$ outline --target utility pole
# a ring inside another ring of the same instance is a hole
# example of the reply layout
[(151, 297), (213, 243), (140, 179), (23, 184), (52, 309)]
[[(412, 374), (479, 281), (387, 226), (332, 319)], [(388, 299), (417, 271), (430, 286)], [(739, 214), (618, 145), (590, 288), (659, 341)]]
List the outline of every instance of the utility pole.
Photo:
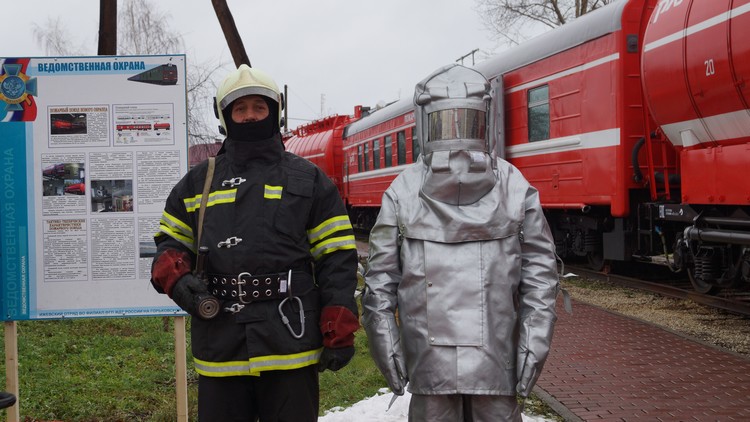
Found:
[(246, 52), (232, 15), (228, 7), (226, 0), (211, 0), (218, 19), (236, 66), (238, 67), (242, 64), (246, 64), (251, 67), (252, 66)]
[(100, 18), (98, 42), (98, 55), (117, 55), (117, 0), (100, 0)]

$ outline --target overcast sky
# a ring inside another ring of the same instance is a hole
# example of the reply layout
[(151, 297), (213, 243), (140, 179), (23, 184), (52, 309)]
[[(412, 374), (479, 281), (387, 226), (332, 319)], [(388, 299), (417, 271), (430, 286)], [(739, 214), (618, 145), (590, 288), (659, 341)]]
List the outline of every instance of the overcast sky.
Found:
[[(452, 62), (475, 49), (481, 50), (475, 57), (476, 62), (499, 49), (497, 43), (481, 23), (474, 0), (387, 0), (369, 1), (347, 0), (277, 0), (273, 1), (227, 0), (252, 65), (271, 74), (282, 89), (288, 84), (289, 119), (291, 128), (312, 119), (332, 114), (352, 114), (354, 105), (373, 106), (412, 96), (414, 85), (438, 67)], [(0, 57), (39, 57), (47, 54), (35, 41), (32, 30), (34, 24), (45, 27), (49, 19), (59, 17), (76, 47), (90, 55), (96, 55), (99, 8), (99, 0), (27, 0), (6, 17), (0, 29)], [(184, 36), (186, 51), (188, 61), (225, 63), (226, 71), (220, 72), (222, 77), (233, 67), (233, 61), (210, 0), (150, 0), (157, 10), (171, 14), (170, 27)], [(471, 66), (471, 57), (463, 62)], [(117, 2), (122, 8), (123, 0)]]

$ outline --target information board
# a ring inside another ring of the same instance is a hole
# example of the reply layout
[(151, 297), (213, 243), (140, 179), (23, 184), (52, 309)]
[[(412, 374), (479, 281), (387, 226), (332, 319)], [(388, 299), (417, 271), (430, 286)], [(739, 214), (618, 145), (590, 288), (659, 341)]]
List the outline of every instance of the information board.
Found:
[(0, 58), (0, 167), (2, 174), (0, 225), (1, 316), (6, 321), (13, 320), (184, 314), (169, 298), (156, 292), (150, 284), (150, 269), (155, 251), (153, 240), (168, 192), (187, 170), (186, 65), (184, 55), (167, 56), (127, 56)]

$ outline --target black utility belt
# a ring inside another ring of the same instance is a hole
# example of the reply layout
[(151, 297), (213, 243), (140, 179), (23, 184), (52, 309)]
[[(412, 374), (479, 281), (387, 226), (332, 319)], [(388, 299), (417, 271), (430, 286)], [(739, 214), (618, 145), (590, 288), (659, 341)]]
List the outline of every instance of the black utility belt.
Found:
[(314, 285), (313, 276), (303, 271), (290, 270), (286, 272), (255, 275), (245, 272), (233, 275), (221, 274), (208, 274), (208, 291), (221, 300), (234, 300), (245, 304), (257, 301), (280, 299), (297, 296), (303, 296), (313, 289)]

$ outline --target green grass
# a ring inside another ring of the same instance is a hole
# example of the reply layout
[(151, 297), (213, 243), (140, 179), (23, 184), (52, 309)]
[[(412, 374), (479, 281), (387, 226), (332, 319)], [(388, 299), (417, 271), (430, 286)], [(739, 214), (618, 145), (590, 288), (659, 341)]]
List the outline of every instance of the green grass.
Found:
[[(146, 318), (61, 320), (57, 321), (18, 321), (18, 335), (20, 408), (22, 417), (29, 417), (33, 420), (95, 421), (109, 421), (174, 420), (175, 409), (174, 356), (174, 337), (171, 321), (167, 320), (167, 328), (162, 317)], [(190, 382), (196, 380), (193, 372)]]
[(321, 411), (333, 408), (337, 406), (348, 407), (364, 398), (371, 397), (377, 393), (379, 389), (388, 386), (371, 359), (367, 346), (367, 337), (361, 328), (356, 334), (355, 341), (356, 353), (351, 362), (344, 368), (336, 372), (326, 371), (321, 373), (320, 382), (321, 389), (320, 406)]
[[(140, 317), (136, 318), (84, 319), (49, 321), (17, 321), (20, 404), (21, 420), (27, 422), (57, 421), (108, 422), (137, 421), (172, 422), (176, 417), (174, 350), (174, 331), (172, 319), (157, 317)], [(357, 352), (348, 366), (337, 372), (325, 371), (320, 376), (321, 393), (320, 402), (321, 415), (327, 410), (338, 406), (347, 407), (363, 399), (371, 397), (386, 384), (369, 355), (366, 336), (361, 328), (356, 334), (355, 341)], [(187, 346), (189, 420), (197, 420), (197, 375), (192, 366), (192, 356)], [(0, 361), (0, 380), (5, 386), (5, 359)], [(527, 403), (527, 411), (544, 414), (545, 408), (530, 409)], [(6, 411), (0, 411), (0, 421), (7, 421)]]
[[(17, 321), (18, 334), (19, 390), (21, 421), (174, 421), (176, 412), (174, 365), (174, 334), (172, 320), (159, 317), (138, 317), (140, 318), (85, 319), (50, 321)], [(349, 365), (338, 372), (325, 371), (321, 376), (321, 413), (336, 406), (345, 407), (376, 394), (378, 390), (386, 385), (368, 354), (366, 337), (363, 330), (358, 330), (355, 340), (357, 352)], [(190, 420), (196, 420), (197, 376), (192, 367), (192, 357), (188, 346), (188, 396)], [(0, 362), (0, 378), (5, 386), (5, 359)], [(6, 421), (6, 412), (0, 411), (0, 420)]]

